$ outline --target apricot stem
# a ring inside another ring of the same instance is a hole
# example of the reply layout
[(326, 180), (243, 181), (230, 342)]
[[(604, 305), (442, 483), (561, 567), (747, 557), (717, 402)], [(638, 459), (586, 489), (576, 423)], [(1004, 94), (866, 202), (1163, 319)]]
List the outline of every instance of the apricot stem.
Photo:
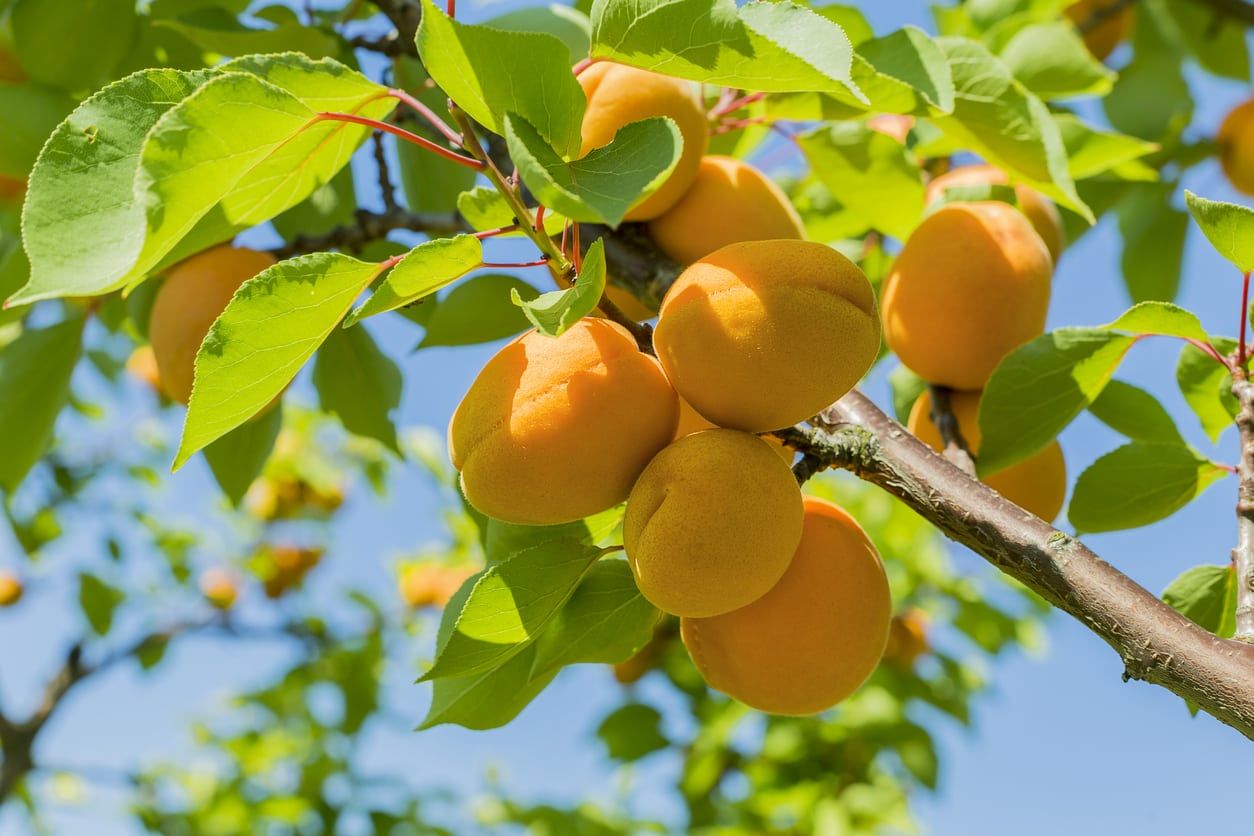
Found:
[(952, 390), (946, 386), (929, 385), (931, 409), (929, 417), (939, 432), (944, 449), (943, 453), (944, 457), (968, 474), (974, 475), (976, 471), (974, 457), (960, 430), (957, 418), (953, 412), (950, 397)]
[(547, 258), (543, 258), (528, 262), (505, 262), (501, 263), (493, 262), (482, 262), (480, 267), (491, 269), (509, 269), (528, 268), (547, 265), (549, 262)]
[(518, 231), (518, 224), (512, 224), (506, 226), (474, 233), (474, 237), (482, 240)]
[(711, 119), (717, 119), (762, 100), (766, 94), (761, 92), (757, 92), (742, 96), (726, 102), (720, 102), (710, 113)]
[(483, 162), (463, 156), (444, 148), (429, 140), (404, 129), (381, 121), (344, 113), (323, 112), (316, 115), (310, 125), (323, 121), (336, 121), (357, 124), (394, 135), (459, 164), (477, 170), (482, 170), (486, 167)]

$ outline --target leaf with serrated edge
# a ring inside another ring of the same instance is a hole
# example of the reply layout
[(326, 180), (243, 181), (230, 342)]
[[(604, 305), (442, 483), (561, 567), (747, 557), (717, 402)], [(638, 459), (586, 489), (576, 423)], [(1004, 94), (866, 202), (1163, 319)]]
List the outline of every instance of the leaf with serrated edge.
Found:
[(334, 327), (338, 325), (357, 296), (372, 282), (384, 266), (362, 261), (340, 253), (318, 253), (280, 262), (243, 284), (210, 329), (196, 357), (193, 389), (174, 469), (181, 467), (193, 454), (257, 414), (284, 390)]
[(624, 125), (608, 145), (595, 149), (579, 160), (567, 162), (548, 146), (535, 128), (525, 120), (510, 114), (505, 117), (507, 144), (523, 181), (540, 203), (575, 221), (603, 223), (616, 228), (629, 209), (662, 184), (674, 169), (682, 153), (683, 139), (674, 121), (665, 117), (655, 117)]
[(1209, 200), (1186, 190), (1186, 202), (1195, 221), (1218, 252), (1245, 274), (1254, 271), (1254, 209), (1236, 204)]
[(575, 323), (595, 310), (604, 293), (606, 284), (606, 268), (603, 241), (599, 239), (592, 244), (583, 260), (582, 269), (573, 286), (564, 290), (548, 292), (531, 301), (524, 301), (517, 290), (511, 290), (511, 300), (518, 306), (541, 333), (553, 337), (560, 336)]
[(471, 235), (458, 235), (451, 238), (435, 239), (418, 245), (410, 251), (366, 301), (345, 319), (344, 327), (349, 328), (366, 318), (393, 310), (417, 301), (437, 291), (483, 264), (482, 242)]
[(1132, 307), (1115, 320), (1101, 327), (1111, 330), (1117, 330), (1135, 334), (1150, 334), (1160, 336), (1170, 336), (1206, 342), (1209, 338), (1196, 315), (1174, 304), (1158, 301), (1150, 301), (1141, 303)]
[(260, 475), (272, 451), (282, 425), (282, 405), (277, 405), (256, 420), (244, 423), (204, 449), (205, 458), (219, 486), (233, 506), (238, 505), (255, 479)]
[[(1204, 430), (1212, 442), (1217, 441), (1224, 431), (1234, 425), (1234, 420), (1239, 410), (1239, 404), (1231, 392), (1231, 378), (1229, 372), (1212, 357), (1189, 343), (1182, 347), (1177, 365), (1176, 378), (1179, 389), (1190, 407), (1198, 418)], [(1235, 350), (1237, 341), (1227, 338), (1213, 338), (1212, 343), (1221, 353), (1228, 354)]]
[(581, 663), (618, 663), (626, 660), (650, 640), (660, 612), (642, 596), (626, 560), (602, 560), (594, 565), (565, 606), (537, 641), (533, 675), (550, 672), (566, 665)]
[(1226, 473), (1222, 468), (1202, 457), (1185, 445), (1142, 442), (1132, 442), (1101, 457), (1078, 477), (1068, 509), (1068, 518), (1079, 533), (1092, 533), (1136, 528), (1164, 519), (1180, 509)]
[(1235, 631), (1236, 576), (1232, 564), (1222, 565), (1200, 565), (1187, 570), (1173, 580), (1162, 593), (1162, 600), (1174, 609), (1199, 625), (1222, 638), (1230, 637)]
[(1158, 400), (1148, 392), (1138, 387), (1119, 380), (1111, 379), (1098, 396), (1089, 406), (1089, 411), (1107, 426), (1135, 441), (1170, 443), (1181, 444), (1185, 443), (1171, 416)]
[(548, 34), (513, 32), (463, 24), (450, 18), (430, 0), (423, 0), (422, 20), (417, 33), (417, 47), (426, 68), (438, 85), (471, 117), (496, 134), (505, 135), (504, 115), (515, 112), (531, 122), (553, 148), (566, 157), (579, 153), (582, 142), (582, 119), (587, 102), (568, 62), (569, 52), (559, 39)]
[(420, 681), (467, 676), (496, 668), (533, 642), (570, 597), (581, 580), (603, 552), (598, 547), (571, 540), (558, 540), (528, 548), (487, 569), (475, 583), (434, 663)]
[(433, 682), (433, 699), (427, 715), (418, 730), (423, 730), (444, 724), (456, 724), (475, 731), (501, 727), (513, 720), (554, 678), (556, 671), (536, 677), (531, 676), (534, 658), (534, 648), (528, 647), (498, 667), (476, 674), (460, 677), (438, 679)]
[(867, 101), (852, 79), (853, 49), (840, 27), (811, 10), (789, 2), (748, 4), (738, 11), (733, 0), (596, 0), (592, 8), (592, 57), (614, 61), (694, 81), (768, 92), (824, 92), (849, 94), (863, 102)]
[(403, 378), (399, 368), (378, 346), (365, 327), (350, 329), (333, 329), (317, 353), (313, 373), (313, 383), (319, 395), (319, 404), (323, 411), (338, 416), (345, 429), (357, 436), (375, 439), (397, 454), (401, 454), (391, 413), (400, 406)]
[(1098, 396), (1135, 340), (1132, 336), (1098, 328), (1063, 328), (1034, 339), (1007, 355), (993, 372), (980, 399), (979, 420), (981, 443), (977, 466), (981, 475), (989, 475), (1025, 459), (1045, 447), (1083, 410)]

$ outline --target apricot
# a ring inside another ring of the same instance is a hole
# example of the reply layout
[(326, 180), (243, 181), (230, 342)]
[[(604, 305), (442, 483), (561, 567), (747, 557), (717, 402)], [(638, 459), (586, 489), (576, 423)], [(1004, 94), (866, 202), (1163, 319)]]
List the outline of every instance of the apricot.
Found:
[[(1016, 185), (1015, 192), (1019, 206), (1045, 244), (1055, 264), (1060, 257), (1065, 246), (1065, 236), (1060, 213), (1054, 204), (1037, 191), (1025, 185)], [(1004, 172), (991, 165), (979, 164), (958, 167), (932, 180), (927, 186), (926, 199), (929, 204), (942, 198), (947, 189), (964, 186), (1009, 185), (1009, 178)]]
[(847, 258), (823, 244), (793, 240), (743, 242), (727, 246), (695, 262), (682, 273), (664, 298), (654, 338), (656, 353), (676, 389), (704, 418), (719, 426), (759, 433), (782, 428), (813, 416), (850, 390), (870, 367), (878, 351), (880, 330), (872, 288), (863, 272)]
[(995, 367), (1007, 353), (1043, 333), (1050, 296), (1052, 262), (1047, 247), (1023, 214), (1007, 203), (989, 202), (947, 204), (924, 220), (909, 237), (885, 281), (881, 310), (887, 344), (907, 367), (930, 383), (966, 390), (981, 389)]
[(872, 130), (890, 137), (900, 143), (905, 144), (909, 135), (915, 124), (915, 118), (909, 115), (887, 114), (879, 114), (868, 120), (866, 124)]
[(1254, 97), (1233, 109), (1225, 118), (1217, 134), (1221, 164), (1228, 179), (1237, 190), (1248, 195), (1254, 195)]
[(683, 139), (681, 158), (670, 176), (655, 192), (630, 209), (624, 218), (630, 221), (642, 221), (657, 217), (676, 203), (692, 183), (709, 142), (709, 122), (696, 86), (690, 82), (648, 71), (609, 62), (597, 62), (585, 69), (577, 76), (587, 99), (587, 108), (583, 119), (581, 156), (610, 143), (619, 129), (630, 123), (653, 117), (667, 116), (676, 122)]
[(916, 608), (893, 617), (890, 624), (889, 634), (884, 654), (884, 662), (902, 669), (911, 669), (917, 660), (930, 649), (927, 633), (928, 629), (928, 618), (925, 612)]
[(465, 581), (477, 571), (471, 567), (458, 567), (430, 561), (409, 565), (402, 571), (399, 583), (401, 597), (408, 606), (415, 609), (426, 607), (444, 607)]
[(628, 499), (623, 528), (626, 555), (642, 595), (661, 610), (680, 616), (710, 616), (725, 613), (750, 603), (768, 591), (784, 573), (800, 539), (803, 513), (801, 495), (790, 468), (760, 438), (735, 430), (713, 429), (686, 436), (667, 447), (645, 468)]
[(225, 611), (230, 609), (236, 602), (238, 595), (238, 585), (234, 577), (224, 569), (214, 568), (204, 571), (199, 580), (199, 585), (203, 596), (214, 608)]
[[(1084, 27), (1088, 22), (1100, 15), (1101, 19), (1080, 34), (1087, 48), (1099, 60), (1105, 60), (1128, 35), (1133, 24), (1134, 14), (1132, 6), (1124, 0), (1078, 0), (1064, 9), (1064, 15), (1078, 27)], [(1123, 6), (1113, 11), (1106, 11), (1117, 5)]]
[(293, 588), (299, 586), (307, 575), (319, 564), (324, 553), (323, 549), (284, 545), (268, 547), (263, 554), (264, 560), (261, 571), (265, 594), (272, 599), (277, 599)]
[(9, 571), (0, 571), (0, 608), (9, 607), (18, 603), (24, 594), (24, 586), (20, 578), (15, 574)]
[(0, 204), (13, 204), (19, 206), (24, 199), (27, 185), (25, 180), (4, 175), (0, 175)]
[[(681, 397), (679, 402), (680, 406), (678, 425), (674, 436), (676, 440), (700, 431), (717, 428), (715, 424), (711, 423), (698, 413)], [(761, 436), (762, 440), (772, 447), (779, 456), (791, 466), (795, 456), (795, 451), (779, 439), (771, 436)]]
[[(1066, 493), (1066, 475), (1065, 462), (1060, 445), (1056, 441), (1024, 461), (984, 477), (983, 481), (1008, 500), (1048, 522), (1053, 521), (1061, 510)], [(958, 423), (958, 428), (969, 451), (978, 458), (981, 437), (978, 421), (979, 392), (953, 392), (950, 396), (950, 407)], [(944, 449), (939, 431), (931, 419), (931, 395), (925, 391), (916, 401), (909, 415), (907, 429), (939, 453)]]
[(514, 340), (488, 361), (455, 411), (449, 427), (450, 454), (468, 501), (484, 514), (513, 523), (542, 525), (570, 522), (607, 509), (623, 501), (648, 462), (673, 438), (679, 411), (678, 398), (657, 361), (639, 351), (635, 340), (622, 326), (600, 319), (584, 318), (556, 339), (531, 331)]
[(849, 513), (827, 501), (806, 497), (802, 538), (787, 570), (771, 591), (746, 606), (715, 617), (681, 619), (681, 636), (697, 669), (712, 687), (756, 709), (773, 714), (808, 715), (828, 709), (852, 694), (876, 668), (887, 643), (892, 604), (884, 568), (873, 544)]
[(151, 345), (142, 345), (133, 350), (126, 362), (125, 368), (130, 375), (148, 385), (160, 395), (164, 395), (154, 352)]
[(702, 159), (693, 183), (672, 207), (648, 223), (649, 235), (664, 254), (681, 264), (690, 264), (729, 244), (754, 240), (801, 239), (805, 237), (802, 220), (784, 192), (768, 177), (752, 165), (731, 157), (707, 156)]
[(236, 291), (244, 282), (275, 264), (275, 260), (269, 253), (223, 245), (204, 251), (172, 267), (155, 299), (150, 319), (149, 334), (162, 387), (170, 398), (185, 405), (189, 402), (193, 386), (195, 357), (212, 324), (225, 309)]

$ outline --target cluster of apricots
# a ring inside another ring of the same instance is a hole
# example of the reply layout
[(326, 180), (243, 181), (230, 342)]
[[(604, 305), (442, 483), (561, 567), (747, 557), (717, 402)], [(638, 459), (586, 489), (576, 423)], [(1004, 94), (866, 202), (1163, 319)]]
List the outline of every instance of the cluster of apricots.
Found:
[[(950, 407), (970, 454), (978, 456), (980, 437), (977, 415), (981, 391), (995, 368), (1008, 353), (1044, 332), (1055, 259), (1060, 256), (1065, 242), (1058, 209), (1042, 195), (1020, 184), (1015, 190), (1018, 207), (998, 201), (949, 202), (929, 214), (907, 239), (884, 284), (881, 311), (886, 341), (904, 365), (930, 384), (951, 389)], [(1064, 500), (1066, 484), (1064, 459), (1056, 441), (1032, 458), (987, 477), (986, 482), (1011, 501), (1048, 521), (1057, 516)], [(1007, 185), (1007, 175), (991, 166), (975, 165), (955, 169), (933, 180), (928, 187), (929, 203), (935, 205), (954, 187)], [(943, 449), (942, 438), (932, 419), (932, 397), (927, 391), (915, 402), (907, 423), (911, 432), (939, 452)]]
[(309, 573), (320, 563), (324, 553), (324, 549), (285, 545), (265, 547), (259, 555), (258, 572), (261, 577), (265, 594), (270, 599), (278, 599), (292, 589), (298, 587)]
[(712, 686), (761, 711), (804, 715), (827, 709), (851, 693), (875, 669), (886, 643), (892, 606), (883, 566), (869, 538), (847, 513), (829, 502), (803, 497), (790, 468), (792, 453), (758, 435), (805, 421), (850, 390), (874, 362), (881, 339), (872, 285), (856, 265), (828, 246), (802, 240), (802, 225), (785, 197), (763, 174), (738, 160), (704, 156), (708, 127), (701, 101), (687, 82), (612, 64), (595, 64), (579, 76), (589, 99), (584, 143), (595, 148), (628, 122), (660, 114), (675, 119), (685, 137), (684, 155), (670, 179), (631, 212), (668, 254), (687, 265), (661, 303), (651, 357), (621, 325), (589, 316), (555, 338), (528, 331), (489, 360), (452, 416), (449, 449), (468, 502), (487, 515), (520, 525), (569, 523), (627, 501), (623, 529), (626, 555), (642, 594), (660, 609), (681, 618), (681, 637), (698, 669)]
[(400, 595), (405, 604), (412, 609), (418, 609), (430, 607), (444, 607), (466, 580), (476, 572), (475, 568), (468, 566), (455, 566), (437, 561), (431, 560), (411, 563), (401, 567), (398, 583)]

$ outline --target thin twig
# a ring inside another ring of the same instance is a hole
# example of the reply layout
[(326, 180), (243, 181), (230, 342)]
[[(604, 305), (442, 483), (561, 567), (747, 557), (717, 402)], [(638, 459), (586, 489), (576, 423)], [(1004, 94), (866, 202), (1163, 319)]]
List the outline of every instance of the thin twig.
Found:
[(383, 203), (388, 213), (400, 210), (396, 195), (396, 188), (392, 180), (382, 133), (377, 131), (372, 134), (373, 154), (377, 169), (378, 181)]
[(938, 431), (943, 445), (943, 455), (956, 466), (972, 476), (976, 473), (976, 469), (974, 456), (962, 434), (957, 418), (953, 412), (951, 401), (952, 390), (948, 387), (929, 385), (930, 407), (930, 419)]

